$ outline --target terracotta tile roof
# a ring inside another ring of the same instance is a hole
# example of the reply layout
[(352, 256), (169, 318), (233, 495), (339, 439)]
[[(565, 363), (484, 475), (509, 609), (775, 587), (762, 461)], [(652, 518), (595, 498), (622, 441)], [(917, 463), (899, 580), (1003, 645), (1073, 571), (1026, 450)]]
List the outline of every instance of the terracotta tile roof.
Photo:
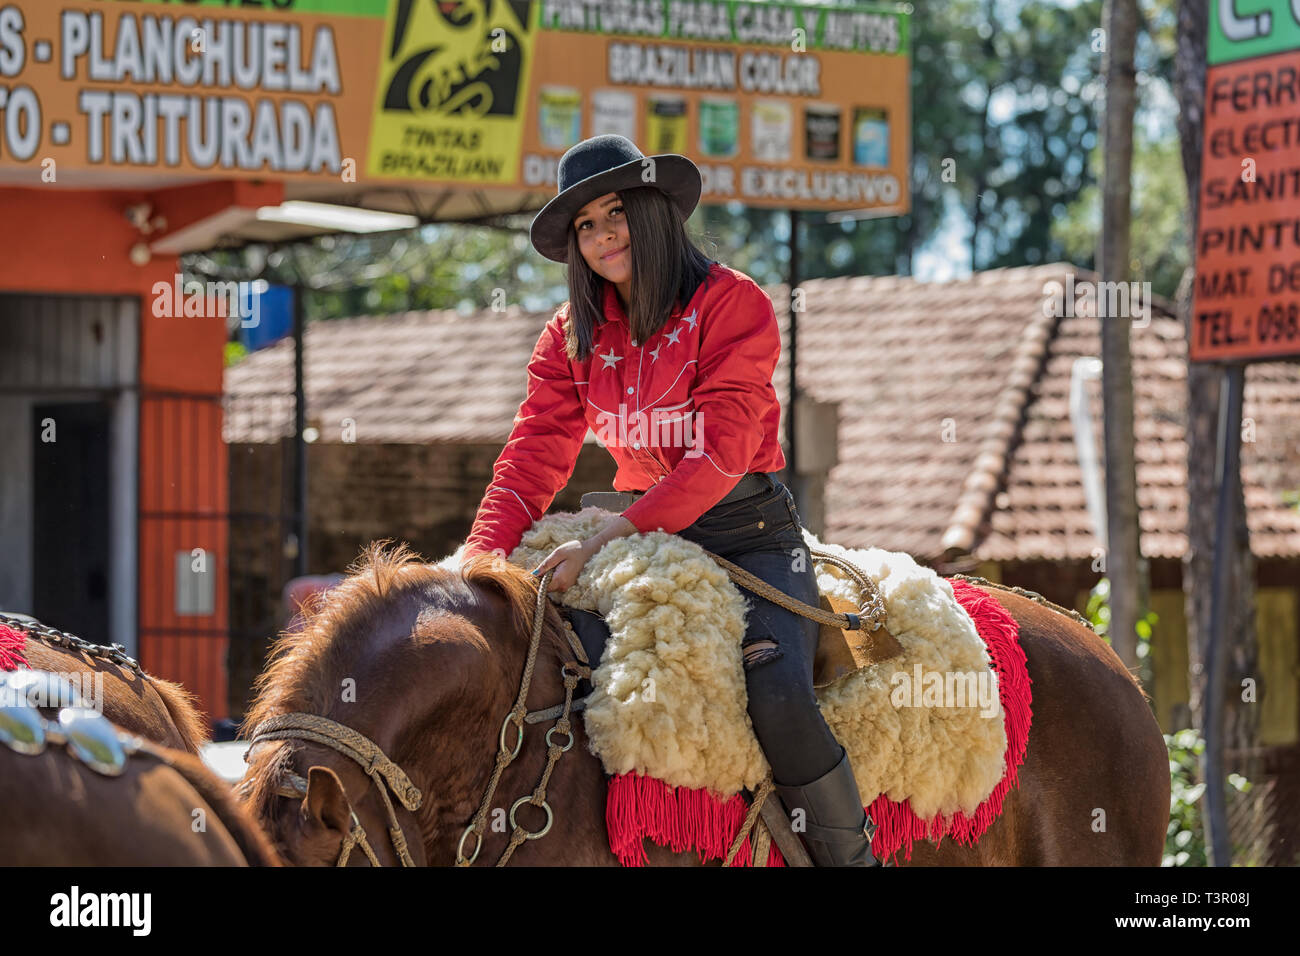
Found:
[[(1087, 559), (1098, 545), (1088, 516), (1069, 414), (1070, 374), (1076, 359), (1099, 354), (1099, 335), (1094, 317), (1044, 317), (1044, 285), (1072, 273), (1080, 279), (1096, 278), (1067, 264), (987, 271), (961, 280), (930, 284), (899, 277), (858, 277), (807, 281), (799, 326), (800, 386), (818, 400), (839, 402), (839, 462), (829, 474), (826, 490), (826, 538), (851, 546), (878, 546), (932, 560), (951, 550), (990, 560)], [(552, 313), (512, 310), (502, 313), (433, 312), (313, 323), (306, 338), (309, 420), (321, 430), (321, 440), (336, 440), (343, 418), (356, 421), (356, 441), (419, 442), (441, 441), (504, 442), (524, 389), (523, 370), (541, 328)], [(1179, 557), (1185, 546), (1185, 343), (1167, 303), (1156, 301), (1150, 326), (1132, 331), (1143, 552), (1152, 557)], [(1255, 423), (1255, 441), (1243, 444), (1243, 468), (1253, 547), (1258, 555), (1300, 555), (1300, 511), (1285, 495), (1300, 489), (1300, 365), (1270, 362), (1248, 368), (1244, 415)], [(291, 390), (292, 345), (284, 341), (227, 369), (227, 441), (267, 441), (289, 430), (292, 404), (254, 405), (237, 396)], [(788, 337), (786, 287), (769, 286), (779, 320)], [(1100, 462), (1100, 383), (1088, 387)], [(789, 389), (786, 352), (774, 380), (783, 402)]]
[[(357, 442), (505, 442), (524, 391), (526, 364), (542, 328), (553, 313), (530, 313), (513, 308), (500, 313), (488, 311), (466, 317), (454, 311), (415, 312), (388, 316), (354, 318), (309, 324), (305, 338), (305, 383), (309, 421), (321, 430), (321, 440), (338, 441), (343, 419), (353, 419)], [(228, 442), (264, 442), (292, 431), (292, 339), (252, 354), (226, 370), (224, 387), (231, 413), (227, 415), (225, 437)], [(274, 406), (264, 396), (278, 392), (291, 398)]]
[[(827, 539), (859, 547), (872, 545), (935, 560), (950, 549), (984, 560), (1088, 559), (1099, 545), (1089, 516), (1069, 412), (1070, 375), (1077, 359), (1099, 355), (1100, 337), (1096, 317), (1044, 317), (1044, 285), (1073, 273), (1079, 281), (1097, 278), (1067, 264), (991, 271), (946, 283), (923, 284), (895, 277), (822, 280), (804, 283), (809, 313), (800, 319), (799, 382), (820, 400), (841, 400), (839, 464), (831, 471), (826, 491)], [(1143, 553), (1149, 557), (1180, 557), (1186, 546), (1186, 350), (1183, 331), (1167, 302), (1156, 299), (1149, 325), (1131, 330), (1135, 395), (1139, 503)], [(1255, 441), (1243, 443), (1242, 462), (1253, 549), (1258, 556), (1300, 556), (1300, 511), (1293, 496), (1300, 490), (1300, 365), (1270, 362), (1248, 367), (1244, 416), (1255, 423)], [(1103, 462), (1100, 381), (1088, 385), (1097, 462)]]
[(867, 277), (815, 280), (804, 284), (808, 311), (800, 320), (799, 351), (800, 385), (821, 401), (840, 401), (839, 464), (831, 471), (826, 491), (827, 539), (859, 546), (874, 545), (933, 559), (949, 547), (968, 549), (1004, 470), (1027, 390), (1038, 372), (1048, 330), (1042, 307), (1044, 281), (1064, 275), (1061, 266), (985, 272), (960, 281), (927, 284), (900, 277)]

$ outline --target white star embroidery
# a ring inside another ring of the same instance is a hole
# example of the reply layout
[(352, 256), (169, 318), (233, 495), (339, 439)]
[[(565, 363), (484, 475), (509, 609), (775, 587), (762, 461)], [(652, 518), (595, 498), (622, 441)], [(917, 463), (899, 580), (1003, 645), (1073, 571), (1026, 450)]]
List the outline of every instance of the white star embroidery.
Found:
[(697, 312), (693, 311), (690, 316), (683, 319), (682, 321), (686, 323), (691, 330), (693, 330), (697, 320), (696, 318)]
[(680, 335), (680, 329), (675, 329), (672, 333), (668, 334), (665, 338), (666, 343), (677, 344), (679, 333)]
[(621, 360), (624, 357), (615, 355), (611, 347), (608, 353), (598, 355), (606, 363), (601, 368), (610, 368), (616, 366), (616, 362)]
[(662, 346), (662, 342), (661, 345), (657, 347), (649, 353), (652, 355), (652, 360), (657, 360), (657, 356), (659, 351)]

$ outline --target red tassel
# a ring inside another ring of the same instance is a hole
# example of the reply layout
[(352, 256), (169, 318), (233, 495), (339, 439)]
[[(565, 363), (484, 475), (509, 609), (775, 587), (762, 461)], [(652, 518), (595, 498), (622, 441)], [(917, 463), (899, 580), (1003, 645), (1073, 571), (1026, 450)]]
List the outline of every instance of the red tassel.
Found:
[(29, 667), (22, 651), (26, 642), (26, 634), (0, 623), (0, 670), (9, 671)]
[[(613, 776), (609, 783), (606, 807), (606, 821), (610, 848), (623, 866), (644, 866), (648, 861), (642, 841), (647, 838), (676, 852), (696, 851), (701, 862), (724, 859), (747, 814), (748, 807), (740, 793), (725, 799), (704, 788), (671, 787), (657, 779), (632, 773)], [(752, 848), (748, 836), (733, 859), (733, 866), (749, 866), (752, 862)], [(769, 854), (769, 865), (784, 865), (774, 843)]]
[[(913, 842), (928, 839), (939, 843), (946, 836), (965, 846), (973, 846), (1000, 813), (1007, 792), (1018, 783), (1018, 769), (1024, 760), (1032, 714), (1032, 696), (1024, 652), (1019, 645), (1017, 621), (990, 595), (959, 579), (949, 579), (957, 600), (972, 618), (997, 674), (1007, 740), (1004, 777), (969, 817), (960, 811), (946, 820), (941, 814), (927, 821), (917, 817), (906, 802), (898, 803), (881, 794), (867, 809), (878, 828), (872, 846), (873, 854), (883, 861), (903, 850), (910, 861)], [(607, 798), (606, 820), (611, 850), (623, 866), (643, 866), (648, 862), (643, 843), (645, 838), (680, 853), (694, 848), (702, 862), (724, 859), (748, 809), (740, 794), (725, 799), (705, 789), (674, 788), (656, 779), (636, 774), (621, 774), (610, 779)], [(733, 866), (752, 866), (753, 851), (748, 836), (733, 859)], [(769, 849), (768, 866), (786, 866), (782, 855), (774, 841)]]

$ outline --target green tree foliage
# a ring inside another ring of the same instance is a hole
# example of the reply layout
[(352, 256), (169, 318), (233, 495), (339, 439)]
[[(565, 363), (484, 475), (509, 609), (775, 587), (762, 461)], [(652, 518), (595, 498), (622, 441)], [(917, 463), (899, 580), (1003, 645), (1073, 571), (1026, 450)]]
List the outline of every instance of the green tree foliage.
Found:
[[(1175, 122), (1177, 106), (1171, 94), (1176, 22), (1174, 0), (1144, 0), (1139, 4), (1142, 20), (1136, 54), (1139, 107), (1136, 125), (1132, 186), (1133, 226), (1131, 231), (1132, 271), (1135, 281), (1151, 281), (1154, 293), (1172, 299), (1189, 260), (1190, 246), (1186, 185)], [(1052, 220), (1052, 235), (1064, 251), (1066, 259), (1084, 268), (1094, 269), (1100, 227), (1100, 191), (1095, 182), (1082, 189), (1063, 215)], [(1102, 160), (1100, 143), (1091, 153), (1090, 166), (1100, 171)]]
[[(1190, 239), (1187, 217), (1187, 195), (1178, 142), (1174, 139), (1153, 142), (1139, 129), (1135, 147), (1132, 192), (1133, 205), (1132, 258), (1131, 267), (1134, 281), (1151, 281), (1153, 293), (1172, 299), (1189, 261)], [(1093, 270), (1100, 226), (1099, 188), (1094, 184), (1083, 190), (1064, 216), (1053, 224), (1053, 234), (1064, 250), (1066, 259), (1084, 268)], [(1094, 165), (1100, 162), (1099, 147), (1093, 155)]]
[[(913, 274), (921, 253), (948, 254), (935, 244), (964, 231), (966, 256), (955, 255), (954, 272), (1068, 259), (1087, 265), (1092, 261), (1096, 217), (1097, 107), (1101, 91), (1100, 0), (913, 0), (911, 212), (908, 216), (830, 223), (820, 212), (802, 215), (800, 273), (807, 278), (852, 274)], [(563, 267), (538, 257), (526, 238), (531, 214), (502, 220), (493, 227), (451, 224), (428, 226), (400, 236), (322, 238), (289, 250), (253, 249), (186, 260), (198, 273), (288, 281), (305, 275), (318, 291), (308, 298), (308, 319), (438, 308), (481, 309), (500, 303), (545, 311), (567, 298)], [(788, 273), (788, 219), (785, 212), (733, 204), (699, 208), (689, 227), (704, 252), (748, 273), (764, 284), (782, 281)], [(1149, 131), (1150, 159), (1139, 152), (1134, 238), (1144, 277), (1166, 294), (1179, 267), (1177, 183), (1155, 173), (1180, 166), (1167, 160), (1174, 138), (1171, 119)], [(1172, 71), (1174, 0), (1141, 0), (1144, 32), (1138, 46), (1140, 112), (1173, 114), (1167, 84)]]

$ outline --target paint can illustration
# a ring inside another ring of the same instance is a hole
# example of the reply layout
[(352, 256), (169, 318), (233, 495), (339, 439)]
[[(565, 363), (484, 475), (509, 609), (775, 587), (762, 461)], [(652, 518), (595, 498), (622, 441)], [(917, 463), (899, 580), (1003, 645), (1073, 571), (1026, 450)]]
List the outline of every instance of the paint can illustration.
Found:
[(634, 141), (636, 140), (636, 97), (634, 93), (618, 90), (601, 89), (593, 92), (592, 135), (617, 134)]
[(790, 102), (778, 100), (759, 100), (754, 103), (751, 115), (751, 135), (754, 160), (769, 162), (785, 162), (791, 159), (792, 118), (793, 112)]
[(805, 155), (808, 160), (835, 161), (840, 158), (841, 123), (841, 109), (837, 106), (829, 105), (809, 104), (805, 109)]
[(544, 86), (539, 91), (538, 108), (539, 138), (543, 146), (551, 149), (566, 150), (581, 140), (581, 92), (574, 88), (553, 86)]
[(855, 108), (853, 129), (854, 161), (857, 165), (875, 167), (889, 167), (889, 126), (887, 110), (877, 108), (860, 108)]
[(687, 141), (687, 104), (684, 98), (672, 96), (650, 96), (647, 112), (647, 144), (645, 148), (646, 153), (671, 153), (684, 154), (688, 152)]
[(703, 155), (713, 158), (729, 158), (737, 155), (739, 136), (739, 104), (733, 100), (711, 97), (703, 97), (700, 101), (700, 150)]

